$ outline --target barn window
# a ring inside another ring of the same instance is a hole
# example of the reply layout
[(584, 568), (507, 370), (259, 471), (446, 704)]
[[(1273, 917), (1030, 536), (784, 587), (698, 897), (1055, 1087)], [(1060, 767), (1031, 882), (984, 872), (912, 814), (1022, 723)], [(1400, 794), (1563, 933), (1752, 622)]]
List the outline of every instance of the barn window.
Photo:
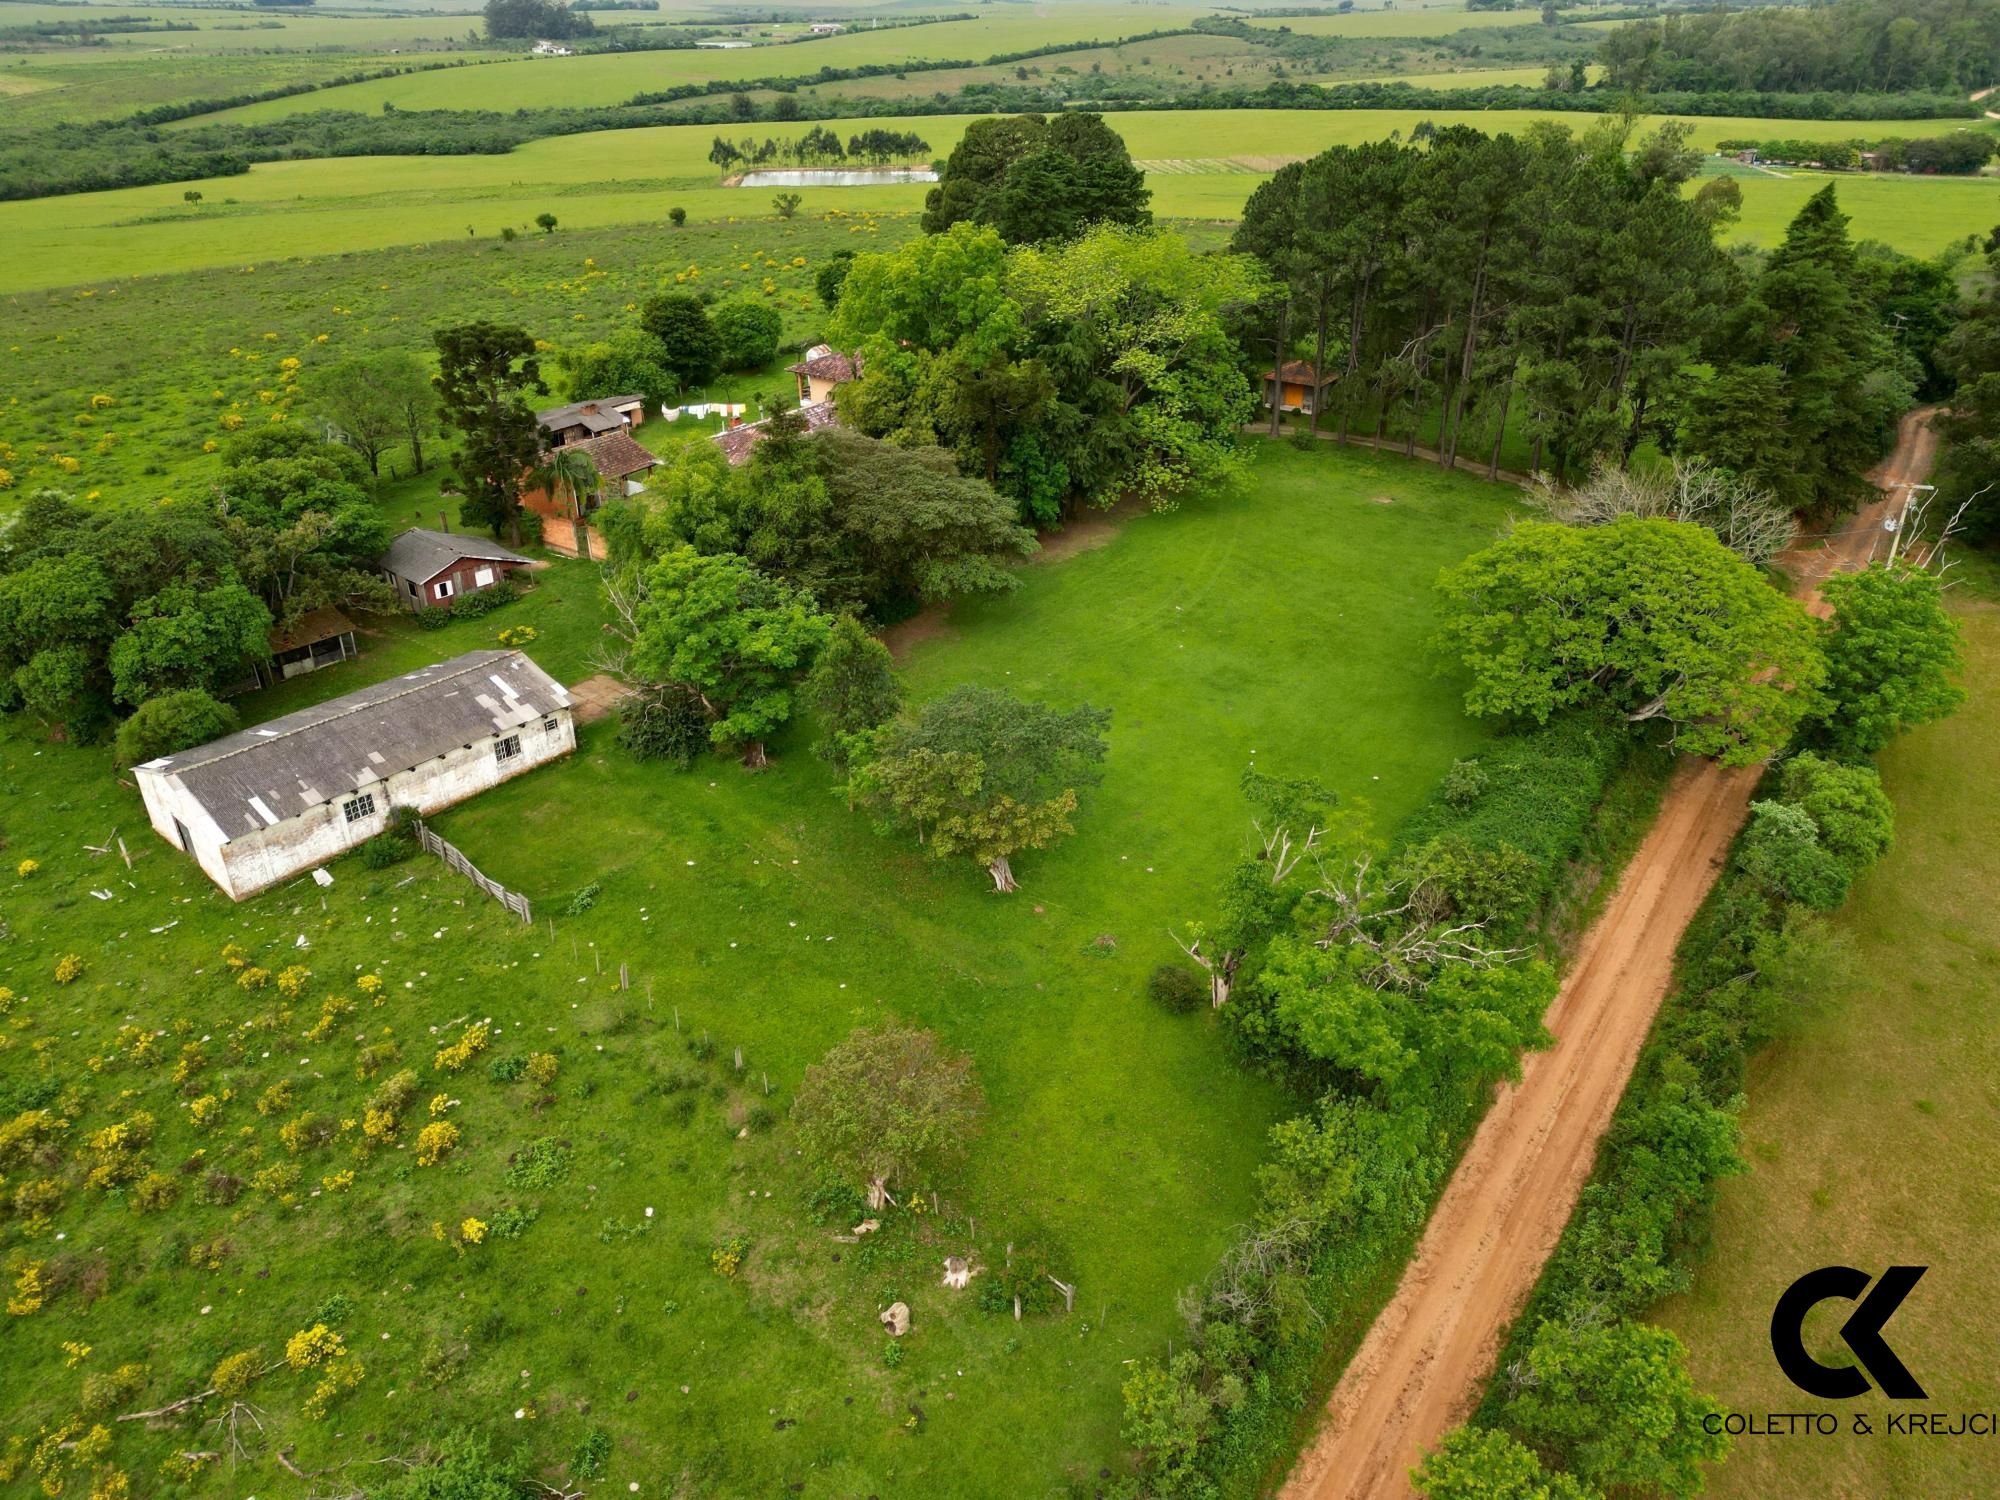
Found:
[(364, 793), (344, 802), (343, 807), (346, 822), (353, 823), (373, 815), (376, 808), (375, 800), (372, 794)]
[(495, 749), (496, 760), (503, 762), (520, 755), (521, 747), (519, 735), (511, 735), (497, 741)]
[(482, 567), (475, 570), (474, 581), (476, 587), (483, 588), (492, 584), (495, 579), (495, 571), (490, 567)]
[(455, 591), (455, 581), (448, 578), (439, 581), (433, 585), (434, 598), (441, 600), (451, 597)]
[(542, 727), (545, 732), (552, 733), (556, 732), (559, 727), (559, 722), (557, 718), (553, 717), (547, 717), (542, 722)]

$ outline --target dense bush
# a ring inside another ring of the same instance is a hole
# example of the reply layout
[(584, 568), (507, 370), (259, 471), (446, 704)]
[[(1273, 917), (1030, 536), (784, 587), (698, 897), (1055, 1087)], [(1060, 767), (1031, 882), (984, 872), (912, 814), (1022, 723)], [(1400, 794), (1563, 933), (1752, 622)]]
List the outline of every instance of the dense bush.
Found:
[(168, 694), (145, 702), (117, 731), (115, 745), (118, 764), (129, 767), (226, 736), (237, 728), (238, 717), (234, 710), (198, 688)]
[[(478, 619), (518, 599), (521, 594), (520, 588), (510, 580), (504, 579), (488, 587), (457, 595), (448, 607), (449, 618), (464, 620)], [(424, 612), (446, 614), (444, 609)]]
[(1182, 1014), (1194, 1011), (1208, 998), (1208, 984), (1201, 974), (1183, 964), (1167, 963), (1155, 968), (1148, 982), (1148, 990), (1153, 1000), (1169, 1013)]
[(619, 743), (638, 760), (664, 759), (682, 771), (691, 768), (696, 758), (710, 748), (709, 720), (698, 698), (689, 691), (671, 685), (644, 689), (627, 699), (619, 710)]
[(441, 630), (451, 623), (452, 613), (448, 607), (434, 606), (417, 609), (414, 613), (414, 622), (421, 630)]

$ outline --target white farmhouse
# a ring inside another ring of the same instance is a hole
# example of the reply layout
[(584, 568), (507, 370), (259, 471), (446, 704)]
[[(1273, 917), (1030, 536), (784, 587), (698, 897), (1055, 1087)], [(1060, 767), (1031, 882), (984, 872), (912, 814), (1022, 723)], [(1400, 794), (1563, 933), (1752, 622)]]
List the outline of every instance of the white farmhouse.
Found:
[(395, 807), (429, 814), (575, 749), (575, 729), (569, 692), (518, 650), (483, 650), (394, 678), (200, 746), (139, 765), (134, 771), (153, 828), (192, 857), (225, 893), (238, 900), (314, 868), (384, 830)]

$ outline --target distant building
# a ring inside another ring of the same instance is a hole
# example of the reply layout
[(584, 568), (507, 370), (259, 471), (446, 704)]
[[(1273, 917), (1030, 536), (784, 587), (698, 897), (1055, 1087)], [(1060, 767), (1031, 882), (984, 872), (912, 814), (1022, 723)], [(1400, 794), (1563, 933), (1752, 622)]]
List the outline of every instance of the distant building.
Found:
[(573, 50), (557, 42), (544, 40), (536, 42), (531, 50), (532, 55), (549, 56), (570, 56), (575, 55)]
[(818, 22), (811, 25), (809, 29), (813, 35), (830, 35), (842, 33), (846, 28), (842, 23), (832, 22)]
[(830, 345), (820, 344), (808, 349), (801, 361), (786, 368), (797, 380), (799, 403), (801, 407), (829, 401), (837, 387), (855, 378), (860, 372), (859, 359), (837, 352)]
[(142, 764), (133, 770), (150, 820), (158, 834), (187, 853), (228, 896), (237, 900), (304, 873), (383, 831), (398, 807), (429, 814), (575, 749), (575, 729), (569, 693), (518, 650), (485, 650), (394, 678), (203, 745)]
[(1275, 404), (1282, 410), (1310, 414), (1324, 409), (1325, 392), (1338, 380), (1338, 375), (1332, 371), (1321, 372), (1308, 362), (1291, 360), (1275, 370), (1266, 370), (1262, 377), (1262, 399), (1266, 408)]
[[(711, 439), (723, 452), (732, 467), (747, 462), (756, 443), (768, 434), (770, 418), (765, 418), (756, 422), (740, 424), (714, 435)], [(797, 415), (803, 419), (807, 433), (836, 424), (837, 415), (831, 400), (797, 407)]]
[(456, 596), (490, 587), (519, 570), (532, 565), (531, 559), (493, 542), (480, 538), (414, 527), (398, 535), (375, 565), (395, 589), (400, 602), (413, 611), (449, 605)]

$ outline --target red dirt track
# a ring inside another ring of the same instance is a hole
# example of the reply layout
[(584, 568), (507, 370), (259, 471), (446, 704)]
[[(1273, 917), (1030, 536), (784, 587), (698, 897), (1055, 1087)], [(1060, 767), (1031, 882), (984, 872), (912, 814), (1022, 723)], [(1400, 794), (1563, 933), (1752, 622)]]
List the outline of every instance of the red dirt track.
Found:
[[(1282, 1500), (1407, 1500), (1410, 1469), (1475, 1405), (1496, 1357), (1502, 1332), (1524, 1303), (1568, 1220), (1671, 978), (1673, 956), (1683, 930), (1705, 898), (1746, 812), (1759, 768), (1728, 769), (1691, 757), (1678, 768), (1655, 823), (1634, 856), (1607, 908), (1587, 934), (1545, 1019), (1555, 1046), (1526, 1058), (1520, 1084), (1502, 1087), (1447, 1187), (1393, 1298), (1378, 1317), (1330, 1398), (1322, 1426), (1281, 1491)], [(1862, 567), (1889, 542), (1882, 520), (1902, 507), (1902, 486), (1924, 479), (1937, 445), (1922, 410), (1904, 418), (1895, 452), (1870, 477), (1885, 493), (1835, 534), (1784, 557), (1810, 607), (1818, 605), (1816, 585), (1834, 571)]]

